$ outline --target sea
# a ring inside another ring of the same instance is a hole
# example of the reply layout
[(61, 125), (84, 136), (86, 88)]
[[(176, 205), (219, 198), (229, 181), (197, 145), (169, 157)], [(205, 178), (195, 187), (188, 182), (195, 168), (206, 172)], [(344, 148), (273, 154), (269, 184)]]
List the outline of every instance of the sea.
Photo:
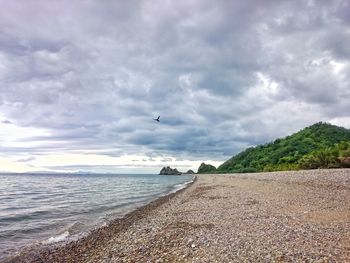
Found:
[(183, 188), (194, 179), (191, 175), (176, 176), (168, 176), (144, 174), (20, 174), (0, 174), (0, 261), (17, 254), (24, 250), (30, 250), (40, 246), (45, 246), (74, 240), (86, 235), (92, 230), (107, 224), (114, 219), (123, 217), (128, 213), (160, 197), (179, 190)]

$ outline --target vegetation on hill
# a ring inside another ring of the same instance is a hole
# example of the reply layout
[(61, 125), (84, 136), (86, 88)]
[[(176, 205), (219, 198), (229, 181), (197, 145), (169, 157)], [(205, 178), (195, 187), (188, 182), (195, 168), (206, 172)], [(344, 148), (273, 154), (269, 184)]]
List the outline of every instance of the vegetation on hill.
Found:
[(348, 156), (349, 150), (346, 145), (350, 142), (350, 130), (326, 123), (319, 122), (300, 131), (294, 134), (267, 144), (249, 148), (236, 155), (218, 167), (217, 171), (220, 173), (273, 171), (284, 170), (308, 169), (317, 168), (340, 167), (344, 166), (344, 158)]
[(329, 168), (350, 168), (350, 142), (346, 142), (344, 141), (332, 147), (325, 148), (325, 149), (314, 151), (309, 154), (304, 156), (299, 160), (298, 164), (301, 169), (306, 169)]
[(208, 164), (202, 163), (198, 169), (198, 173), (216, 173), (216, 167), (212, 165)]

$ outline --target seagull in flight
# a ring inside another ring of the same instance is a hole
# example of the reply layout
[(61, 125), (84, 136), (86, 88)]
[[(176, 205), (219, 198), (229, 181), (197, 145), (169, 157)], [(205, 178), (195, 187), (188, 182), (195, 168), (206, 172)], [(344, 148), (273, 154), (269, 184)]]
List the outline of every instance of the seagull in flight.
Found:
[(158, 122), (160, 121), (160, 117), (159, 115), (157, 119), (152, 119)]

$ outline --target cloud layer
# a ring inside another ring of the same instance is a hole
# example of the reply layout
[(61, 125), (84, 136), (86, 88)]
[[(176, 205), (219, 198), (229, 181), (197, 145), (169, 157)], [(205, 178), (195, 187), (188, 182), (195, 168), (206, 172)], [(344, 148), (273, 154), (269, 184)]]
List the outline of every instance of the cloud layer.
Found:
[[(1, 1), (0, 20), (0, 101), (1, 155), (31, 162), (39, 155), (62, 153), (96, 154), (117, 157), (125, 154), (162, 157), (171, 156), (178, 160), (213, 160), (222, 161), (248, 146), (266, 142), (322, 120), (350, 127), (350, 65), (350, 1), (193, 1), (95, 1)], [(151, 120), (161, 114), (160, 124)]]

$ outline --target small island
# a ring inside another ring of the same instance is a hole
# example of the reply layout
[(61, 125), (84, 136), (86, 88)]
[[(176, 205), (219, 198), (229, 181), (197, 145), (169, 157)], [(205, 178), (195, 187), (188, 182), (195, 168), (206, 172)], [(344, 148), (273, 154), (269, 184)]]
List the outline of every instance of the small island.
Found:
[(171, 167), (167, 166), (168, 167), (163, 167), (160, 172), (159, 174), (162, 175), (181, 175), (183, 174), (176, 169), (177, 168), (172, 169)]
[(163, 167), (160, 172), (159, 175), (185, 175), (194, 174), (196, 173), (192, 170), (191, 169), (184, 173), (183, 173), (179, 171), (175, 168), (174, 169), (168, 166), (167, 167)]

